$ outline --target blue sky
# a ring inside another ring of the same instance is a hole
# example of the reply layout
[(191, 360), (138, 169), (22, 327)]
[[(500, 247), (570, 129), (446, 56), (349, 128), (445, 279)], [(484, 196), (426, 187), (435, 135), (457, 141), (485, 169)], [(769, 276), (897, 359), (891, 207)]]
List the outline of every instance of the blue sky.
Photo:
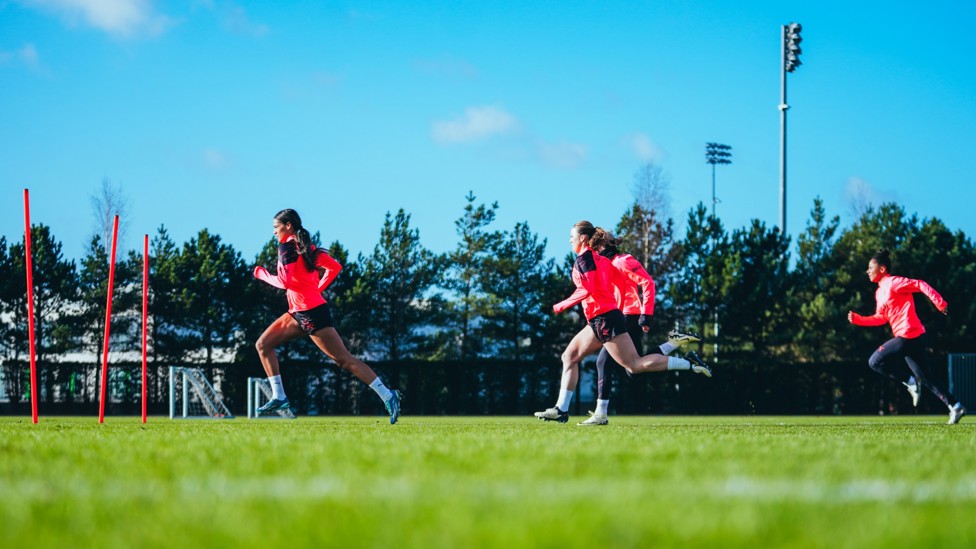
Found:
[(456, 246), (455, 227), (469, 191), (500, 206), (496, 228), (509, 229), (522, 220), (549, 243), (550, 255), (563, 257), (569, 227), (581, 218), (612, 228), (631, 202), (634, 172), (651, 160), (670, 176), (671, 209), (680, 229), (694, 204), (711, 202), (711, 173), (703, 158), (706, 141), (732, 145), (733, 165), (718, 167), (718, 212), (728, 228), (742, 227), (755, 217), (774, 227), (779, 221), (779, 160), (780, 26), (794, 20), (803, 24), (803, 65), (790, 76), (788, 230), (793, 237), (803, 228), (816, 195), (824, 198), (828, 213), (851, 223), (851, 203), (894, 201), (923, 217), (939, 217), (952, 229), (976, 236), (976, 178), (970, 165), (976, 148), (976, 47), (965, 26), (976, 17), (975, 2), (555, 2), (260, 2), (115, 0), (0, 0), (0, 234), (17, 241), (23, 236), (22, 188), (31, 189), (33, 221), (49, 224), (70, 258), (80, 258), (96, 225), (89, 202), (106, 177), (129, 197), (123, 246), (131, 249), (163, 223), (180, 244), (207, 226), (250, 259), (271, 236), (271, 216), (284, 206), (298, 209), (309, 228), (357, 253), (373, 250), (386, 212), (405, 208), (427, 247), (440, 253)]

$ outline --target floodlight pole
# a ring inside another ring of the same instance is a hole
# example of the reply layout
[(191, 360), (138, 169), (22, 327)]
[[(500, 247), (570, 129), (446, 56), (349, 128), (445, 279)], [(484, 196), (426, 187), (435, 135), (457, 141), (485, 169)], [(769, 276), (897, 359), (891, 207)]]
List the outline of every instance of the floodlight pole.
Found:
[(787, 89), (786, 85), (788, 72), (793, 72), (802, 64), (799, 58), (801, 51), (800, 44), (802, 40), (800, 33), (803, 27), (798, 23), (793, 22), (781, 27), (781, 100), (778, 107), (780, 111), (780, 224), (781, 234), (785, 236), (787, 228), (786, 197), (787, 193), (786, 184), (786, 171), (787, 167), (786, 148), (787, 111), (789, 107), (787, 100)]
[(789, 107), (787, 103), (787, 89), (786, 85), (787, 79), (787, 62), (785, 53), (782, 51), (785, 46), (787, 38), (787, 28), (784, 24), (781, 28), (781, 100), (778, 107), (780, 112), (780, 167), (779, 188), (780, 200), (779, 223), (781, 234), (786, 235), (786, 139), (787, 111)]

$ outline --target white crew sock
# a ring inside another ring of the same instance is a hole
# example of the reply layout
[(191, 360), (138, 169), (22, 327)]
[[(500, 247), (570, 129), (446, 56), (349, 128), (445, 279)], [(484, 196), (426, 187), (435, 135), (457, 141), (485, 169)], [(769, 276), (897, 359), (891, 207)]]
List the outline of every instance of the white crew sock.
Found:
[(679, 347), (678, 345), (673, 345), (670, 341), (664, 343), (659, 346), (662, 354), (666, 356)]
[(272, 398), (279, 400), (285, 400), (286, 398), (281, 377), (279, 373), (279, 375), (271, 376), (267, 379), (270, 383), (272, 391)]
[(392, 392), (384, 384), (382, 380), (378, 376), (373, 382), (369, 384), (369, 387), (374, 390), (379, 397), (385, 402), (392, 397)]
[(683, 358), (673, 357), (668, 357), (668, 361), (667, 370), (691, 370), (691, 363)]
[(559, 410), (564, 412), (568, 411), (570, 401), (571, 401), (574, 391), (561, 388), (560, 390), (559, 397), (557, 401), (556, 406)]
[(609, 399), (605, 400), (597, 399), (597, 405), (595, 413), (598, 414), (607, 415), (608, 413)]

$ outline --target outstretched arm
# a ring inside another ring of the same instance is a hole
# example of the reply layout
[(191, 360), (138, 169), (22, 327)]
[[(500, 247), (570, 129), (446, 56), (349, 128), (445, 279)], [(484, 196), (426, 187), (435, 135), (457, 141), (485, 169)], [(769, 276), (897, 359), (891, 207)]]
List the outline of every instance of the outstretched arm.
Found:
[(280, 289), (285, 289), (284, 284), (275, 276), (270, 274), (266, 268), (262, 266), (255, 266), (253, 272), (253, 276), (258, 279), (270, 285)]
[(573, 294), (566, 299), (552, 306), (554, 311), (554, 312), (558, 314), (574, 306), (582, 301), (587, 297), (588, 291), (582, 287), (577, 287)]
[(947, 303), (937, 291), (930, 285), (922, 280), (913, 279), (902, 277), (892, 277), (891, 291), (898, 293), (912, 293), (921, 292), (933, 303), (940, 312), (944, 312), (947, 308)]

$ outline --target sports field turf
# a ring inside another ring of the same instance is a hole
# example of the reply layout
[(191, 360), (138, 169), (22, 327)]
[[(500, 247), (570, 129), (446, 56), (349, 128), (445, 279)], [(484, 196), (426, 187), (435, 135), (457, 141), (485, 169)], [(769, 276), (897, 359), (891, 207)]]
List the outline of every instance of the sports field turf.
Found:
[(154, 417), (144, 426), (135, 418), (110, 417), (100, 426), (95, 418), (42, 418), (37, 426), (24, 417), (0, 417), (0, 547), (265, 547), (507, 547), (833, 547), (973, 547), (976, 543), (976, 421), (968, 417), (958, 426), (944, 426), (945, 417), (612, 417), (610, 426), (590, 428), (569, 424), (542, 423), (530, 417), (404, 417), (395, 427), (378, 417), (301, 418), (297, 420), (172, 421)]

